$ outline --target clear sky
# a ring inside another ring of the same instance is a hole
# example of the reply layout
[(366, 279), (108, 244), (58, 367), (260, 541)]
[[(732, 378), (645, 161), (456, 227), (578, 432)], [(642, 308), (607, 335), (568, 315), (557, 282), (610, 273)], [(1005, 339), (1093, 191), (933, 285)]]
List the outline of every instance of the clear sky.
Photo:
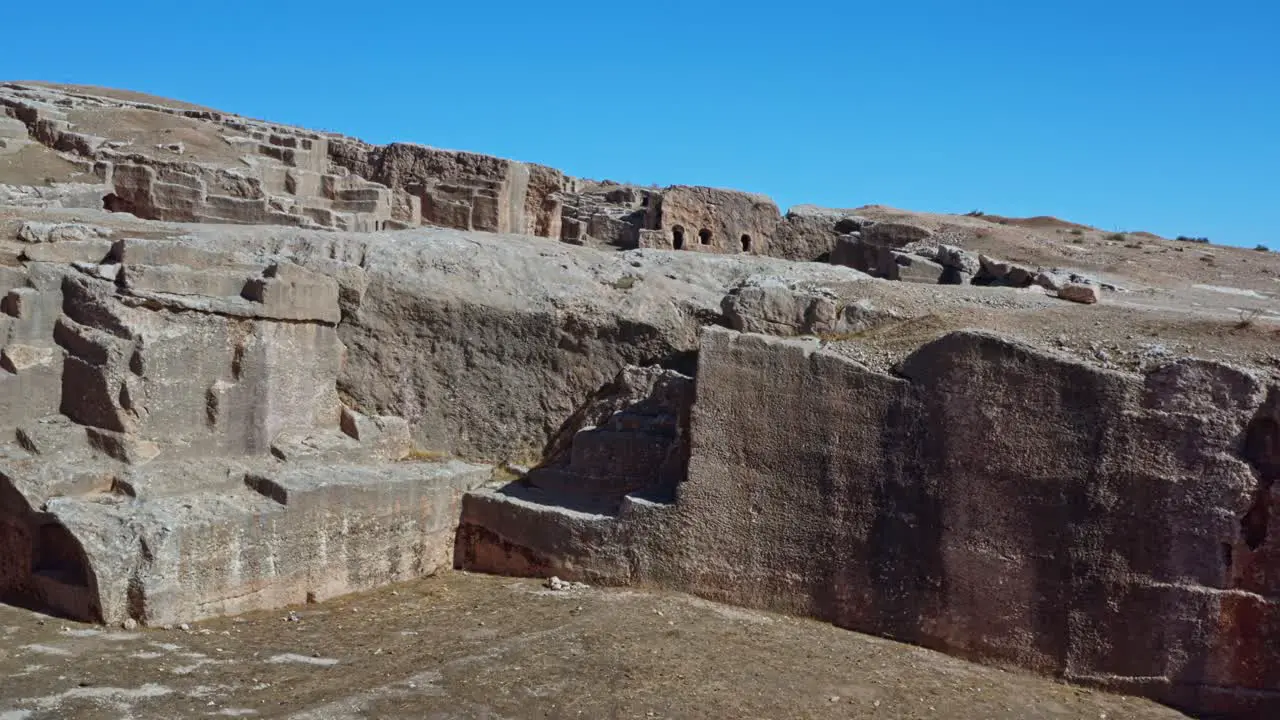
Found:
[(15, 2), (5, 9), (0, 76), (122, 87), (205, 104), (244, 115), (354, 135), (373, 142), (409, 141), (545, 163), (579, 176), (649, 184), (700, 184), (763, 192), (785, 207), (802, 202), (844, 208), (875, 203), (920, 210), (1056, 216), (1112, 229), (1206, 236), (1219, 243), (1280, 245), (1280, 1), (1023, 0), (646, 2), (490, 0), (486, 2), (272, 1), (93, 3), (63, 0), (53, 5)]

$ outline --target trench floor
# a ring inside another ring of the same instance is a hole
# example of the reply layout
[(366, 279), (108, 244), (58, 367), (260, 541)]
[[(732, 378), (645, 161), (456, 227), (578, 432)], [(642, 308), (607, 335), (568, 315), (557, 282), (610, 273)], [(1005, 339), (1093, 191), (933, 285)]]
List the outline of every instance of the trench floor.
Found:
[(329, 602), (193, 624), (186, 628), (125, 630), (81, 625), (0, 605), (0, 720), (89, 719), (288, 718), (317, 720), (455, 718), (977, 718), (1005, 719), (1071, 718), (1144, 720), (1185, 716), (1151, 702), (1068, 686), (1043, 678), (976, 665), (918, 648), (849, 632), (817, 622), (728, 607), (677, 594), (591, 588), (554, 592), (537, 581), (448, 572), (433, 578)]

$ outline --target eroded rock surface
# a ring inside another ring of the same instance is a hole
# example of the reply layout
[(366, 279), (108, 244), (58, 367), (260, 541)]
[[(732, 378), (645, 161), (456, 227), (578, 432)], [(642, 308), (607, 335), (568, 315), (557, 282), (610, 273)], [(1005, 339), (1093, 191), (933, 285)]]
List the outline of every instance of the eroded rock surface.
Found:
[(951, 652), (1159, 698), (1197, 712), (1253, 717), (1279, 713), (1276, 516), (1280, 406), (1272, 301), (1279, 265), (1266, 253), (1192, 250), (1154, 238), (1136, 242), (1051, 218), (932, 216), (880, 207), (780, 209), (762, 195), (699, 186), (644, 187), (571, 178), (550, 167), (402, 143), (380, 146), (204, 109), (74, 89), (7, 82), (0, 96), (0, 598), (79, 619), (154, 625), (315, 600), (429, 574), (450, 562), (471, 569), (612, 584), (648, 584), (814, 618)]
[[(6, 271), (7, 285), (0, 349), (0, 431), (7, 436), (0, 448), (0, 597), (84, 620), (162, 624), (313, 600), (429, 574), (450, 561), (460, 493), (488, 479), (488, 468), (457, 462), (404, 462), (412, 451), (407, 425), (401, 418), (366, 417), (339, 401), (336, 382), (347, 354), (335, 327), (341, 318), (339, 281), (281, 260), (260, 265), (166, 241), (123, 239), (97, 253), (97, 263), (60, 264), (35, 260)], [(48, 244), (60, 248), (78, 242), (58, 240)]]
[(1275, 441), (1275, 387), (1248, 371), (1196, 360), (1171, 363), (1142, 376), (1100, 370), (988, 334), (956, 332), (918, 349), (891, 376), (819, 349), (818, 343), (709, 329), (702, 339), (691, 424), (689, 472), (669, 503), (629, 496), (614, 513), (585, 513), (513, 490), (473, 493), (464, 500), (457, 561), (465, 568), (516, 574), (555, 574), (594, 583), (653, 584), (747, 605), (803, 614), (976, 658), (999, 660), (1197, 708), (1260, 711), (1280, 701), (1273, 651), (1259, 641), (1280, 618), (1275, 591), (1253, 572), (1277, 541), (1261, 529), (1271, 503), (1268, 450)]
[(21, 83), (0, 83), (0, 152), (39, 151), (67, 177), (0, 186), (0, 201), (47, 207), (100, 207), (149, 219), (188, 222), (263, 224), (359, 231), (401, 229), (425, 224), (456, 229), (534, 235), (576, 244), (623, 248), (662, 248), (714, 253), (770, 255), (811, 261), (830, 251), (841, 214), (815, 213), (785, 217), (767, 197), (732, 190), (678, 185), (658, 189), (573, 178), (554, 168), (480, 154), (401, 143), (377, 146), (344, 136), (277, 125), (222, 112), (127, 100), (115, 94)]
[[(436, 230), (412, 236), (197, 226), (182, 240), (138, 239), (104, 226), (32, 220), (15, 230), (15, 247), (76, 249), (58, 260), (36, 260), (25, 252), (4, 273), (0, 390), (5, 394), (0, 469), (5, 496), (0, 545), (6, 558), (0, 584), (5, 598), (83, 619), (161, 624), (320, 598), (430, 573), (450, 560), (461, 492), (489, 479), (489, 466), (414, 458), (545, 461), (540, 488), (571, 488), (612, 478), (616, 487), (597, 498), (605, 503), (641, 489), (669, 493), (685, 472), (688, 409), (699, 327), (718, 320), (725, 292), (747, 277), (770, 272), (795, 284), (859, 283), (859, 273), (823, 265), (646, 251), (618, 254), (502, 236)], [(615, 417), (602, 410), (577, 427), (565, 419), (611, 377), (625, 401), (598, 395), (598, 402), (624, 410)], [(653, 411), (636, 411), (631, 399), (652, 395)], [(630, 471), (614, 461), (628, 447)], [(668, 366), (628, 372), (628, 364)]]
[(275, 228), (248, 228), (231, 236), (217, 228), (195, 228), (183, 246), (214, 252), (237, 252), (264, 264), (280, 258), (339, 281), (339, 296), (360, 297), (336, 329), (348, 353), (338, 386), (354, 404), (375, 413), (401, 416), (409, 420), (415, 441), (424, 449), (523, 463), (537, 459), (549, 438), (586, 398), (628, 365), (661, 365), (679, 370), (697, 348), (700, 327), (721, 321), (723, 299), (730, 290), (755, 275), (812, 287), (846, 287), (867, 280), (863, 273), (819, 263), (792, 263), (761, 257), (636, 250), (618, 253), (515, 237), (434, 229), (389, 234), (305, 233)]

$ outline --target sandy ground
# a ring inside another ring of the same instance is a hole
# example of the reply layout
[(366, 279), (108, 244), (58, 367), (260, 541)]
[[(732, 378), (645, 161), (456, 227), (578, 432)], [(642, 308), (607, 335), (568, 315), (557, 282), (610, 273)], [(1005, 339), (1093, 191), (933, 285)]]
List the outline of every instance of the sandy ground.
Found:
[(1122, 718), (1138, 720), (1185, 717), (1151, 702), (1068, 686), (1041, 678), (972, 664), (923, 649), (848, 632), (813, 621), (742, 610), (679, 595), (592, 588), (553, 592), (536, 581), (454, 573), (322, 604), (212, 621), (175, 629), (120, 630), (80, 625), (0, 605), (0, 720), (229, 717), (341, 720), (360, 718), (1017, 718)]
[[(137, 153), (166, 161), (210, 163), (234, 169), (245, 167), (240, 155), (224, 138), (235, 133), (224, 132), (220, 126), (201, 121), (145, 109), (95, 109), (70, 110), (67, 114), (77, 131), (110, 138), (115, 141), (129, 143), (119, 151), (129, 153)], [(185, 151), (179, 155), (156, 146), (181, 143)]]
[(86, 168), (68, 160), (58, 153), (42, 145), (32, 142), (14, 150), (0, 152), (0, 182), (17, 185), (45, 186), (57, 182), (96, 182), (91, 174), (86, 172)]

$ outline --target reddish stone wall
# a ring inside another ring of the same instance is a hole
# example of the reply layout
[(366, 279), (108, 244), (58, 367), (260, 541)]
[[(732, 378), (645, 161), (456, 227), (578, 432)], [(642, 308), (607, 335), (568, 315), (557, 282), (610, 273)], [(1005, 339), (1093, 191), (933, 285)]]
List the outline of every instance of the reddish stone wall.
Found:
[[(615, 516), (581, 517), (544, 503), (510, 501), (501, 494), (475, 494), (464, 505), (463, 523), (486, 531), (460, 534), (459, 558), (468, 568), (504, 572), (501, 557), (538, 558), (537, 565), (560, 575), (613, 583), (651, 583), (733, 603), (805, 615), (980, 660), (1004, 662), (1078, 681), (1146, 695), (1198, 711), (1226, 711), (1243, 717), (1280, 709), (1280, 606), (1276, 591), (1280, 540), (1258, 516), (1275, 508), (1270, 483), (1280, 394), (1253, 374), (1216, 363), (1183, 360), (1142, 376), (1102, 370), (988, 334), (955, 333), (919, 349), (889, 376), (805, 343), (710, 329), (703, 336), (692, 417), (689, 473), (672, 504), (644, 507), (625, 501)], [(495, 537), (502, 541), (501, 554), (471, 546)]]

